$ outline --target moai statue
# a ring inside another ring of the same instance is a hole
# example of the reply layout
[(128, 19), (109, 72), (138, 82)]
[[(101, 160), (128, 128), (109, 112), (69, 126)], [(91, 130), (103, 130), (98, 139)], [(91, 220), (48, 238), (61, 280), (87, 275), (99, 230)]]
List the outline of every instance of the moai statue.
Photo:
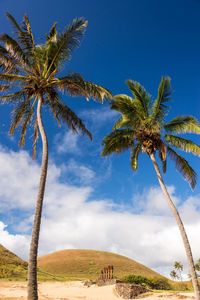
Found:
[(112, 266), (108, 265), (108, 279), (111, 279), (111, 267)]
[(103, 281), (104, 277), (104, 273), (103, 270), (101, 270), (101, 275), (100, 277)]
[(110, 267), (110, 279), (113, 279), (113, 276), (114, 268), (112, 264)]
[(108, 268), (106, 267), (104, 267), (104, 271), (105, 277), (104, 279), (107, 279), (108, 277)]

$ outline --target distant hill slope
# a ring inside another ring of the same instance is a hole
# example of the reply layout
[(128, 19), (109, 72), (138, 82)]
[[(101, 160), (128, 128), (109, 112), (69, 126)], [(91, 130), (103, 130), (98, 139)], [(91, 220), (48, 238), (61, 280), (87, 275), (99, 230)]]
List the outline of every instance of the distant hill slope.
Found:
[(7, 278), (12, 278), (18, 280), (16, 279), (22, 278), (26, 278), (28, 263), (23, 260), (13, 253), (0, 244), (0, 278), (6, 279)]
[(110, 265), (114, 265), (114, 276), (119, 279), (127, 275), (132, 274), (141, 275), (149, 277), (164, 277), (143, 265), (135, 261), (124, 256), (119, 255), (108, 252), (91, 250), (79, 250), (75, 249), (73, 250), (64, 250), (55, 252), (38, 258), (38, 266), (46, 272), (59, 276), (68, 277), (72, 279), (96, 279), (98, 278), (103, 267)]

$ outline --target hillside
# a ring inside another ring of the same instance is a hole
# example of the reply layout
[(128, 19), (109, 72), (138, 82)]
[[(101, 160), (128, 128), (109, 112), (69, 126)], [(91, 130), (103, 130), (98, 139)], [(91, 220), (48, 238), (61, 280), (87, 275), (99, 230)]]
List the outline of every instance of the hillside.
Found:
[(19, 278), (26, 278), (26, 276), (28, 264), (16, 255), (10, 251), (0, 244), (0, 278), (6, 279), (7, 278), (12, 278), (17, 280)]
[[(27, 277), (28, 263), (20, 258), (12, 252), (10, 251), (0, 244), (0, 280), (5, 280), (22, 281), (26, 281)], [(52, 281), (50, 280), (57, 281), (63, 281), (64, 279), (58, 276), (58, 277), (52, 274), (47, 273), (39, 268), (38, 269), (38, 280), (41, 281)]]
[(132, 274), (141, 275), (149, 277), (162, 277), (161, 275), (148, 268), (141, 264), (135, 261), (124, 256), (119, 255), (108, 252), (91, 250), (62, 250), (38, 258), (38, 266), (45, 271), (52, 274), (59, 276), (67, 277), (73, 279), (97, 279), (99, 276), (103, 267), (110, 265), (114, 265), (114, 277), (120, 279), (127, 275)]

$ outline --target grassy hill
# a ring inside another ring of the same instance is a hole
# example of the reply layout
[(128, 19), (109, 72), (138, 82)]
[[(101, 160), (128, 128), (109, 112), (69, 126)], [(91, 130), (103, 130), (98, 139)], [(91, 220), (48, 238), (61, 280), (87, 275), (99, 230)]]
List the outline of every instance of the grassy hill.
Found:
[(26, 278), (28, 263), (24, 261), (16, 255), (4, 247), (0, 244), (0, 278), (3, 279), (7, 279), (12, 278), (17, 280), (20, 278)]
[[(19, 281), (26, 281), (27, 277), (28, 263), (20, 258), (12, 252), (10, 251), (0, 244), (0, 280)], [(61, 281), (65, 280), (61, 277), (53, 275), (55, 274), (50, 274), (38, 268), (38, 280), (41, 281), (51, 281), (51, 280)]]
[(148, 268), (141, 264), (135, 261), (124, 256), (119, 255), (108, 252), (91, 250), (64, 250), (45, 255), (38, 258), (38, 266), (46, 272), (57, 275), (70, 278), (71, 279), (97, 279), (99, 276), (103, 267), (110, 265), (114, 265), (114, 277), (120, 279), (127, 275), (132, 274), (141, 275), (149, 277), (162, 277), (161, 275)]

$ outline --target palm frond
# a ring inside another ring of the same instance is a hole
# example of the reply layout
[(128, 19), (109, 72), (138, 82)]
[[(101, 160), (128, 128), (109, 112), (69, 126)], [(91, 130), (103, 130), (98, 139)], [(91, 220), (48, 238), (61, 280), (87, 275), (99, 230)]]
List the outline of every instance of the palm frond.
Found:
[(181, 137), (165, 134), (164, 137), (164, 139), (168, 145), (173, 146), (179, 149), (187, 152), (191, 152), (196, 155), (200, 156), (200, 146), (196, 145), (195, 143), (190, 140), (185, 139)]
[(25, 65), (29, 65), (29, 62), (27, 57), (25, 53), (17, 41), (6, 34), (5, 33), (0, 36), (0, 40), (4, 43), (6, 49), (11, 57), (17, 60), (22, 64)]
[(174, 118), (169, 122), (163, 125), (165, 131), (173, 134), (184, 133), (193, 133), (200, 134), (200, 125), (198, 121), (195, 117), (191, 116), (178, 116)]
[(152, 108), (152, 116), (151, 114), (152, 123), (156, 123), (158, 122), (162, 124), (165, 117), (169, 110), (169, 109), (168, 105), (163, 104), (167, 102), (172, 98), (170, 97), (172, 93), (170, 82), (172, 80), (168, 77), (162, 77), (161, 82), (158, 89), (158, 96), (156, 100), (154, 102)]
[(49, 42), (56, 42), (57, 38), (57, 30), (56, 28), (57, 22), (55, 22), (49, 32), (50, 33), (46, 35), (46, 40)]
[(29, 112), (29, 108), (27, 107), (31, 104), (27, 101), (25, 102), (23, 102), (18, 105), (12, 112), (12, 121), (11, 126), (9, 132), (9, 134), (13, 135), (15, 131), (15, 130), (19, 125), (22, 121), (27, 112), (27, 109)]
[(21, 82), (28, 82), (29, 80), (30, 79), (25, 76), (20, 75), (16, 74), (0, 73), (0, 81), (3, 81), (7, 83), (18, 82), (18, 81)]
[(196, 184), (197, 176), (196, 172), (193, 169), (183, 157), (178, 154), (172, 149), (168, 146), (167, 147), (167, 152), (171, 159), (175, 161), (175, 166), (178, 172), (182, 174), (182, 175), (189, 183), (192, 189), (194, 189)]
[(73, 50), (79, 46), (80, 42), (81, 39), (84, 34), (87, 25), (87, 21), (86, 21), (82, 18), (78, 18), (80, 19), (74, 19), (71, 25), (61, 33), (58, 36), (56, 41), (51, 49), (53, 53), (49, 54), (52, 58), (50, 62), (49, 61), (49, 66), (47, 71), (47, 75), (50, 72), (51, 68), (56, 66), (64, 60), (69, 60), (71, 54)]
[(134, 96), (136, 101), (138, 101), (141, 107), (141, 109), (140, 110), (143, 115), (144, 118), (148, 118), (149, 116), (149, 108), (151, 103), (150, 98), (151, 100), (151, 97), (146, 91), (144, 87), (139, 83), (135, 81), (131, 80), (127, 80), (126, 83), (132, 92)]
[(32, 54), (32, 50), (35, 48), (35, 44), (31, 28), (29, 20), (27, 14), (24, 15), (24, 19), (22, 23), (22, 26), (19, 25), (15, 19), (11, 14), (7, 12), (7, 16), (10, 21), (15, 29), (16, 29), (17, 39), (22, 47), (23, 51), (28, 52), (30, 56)]
[(34, 112), (33, 108), (29, 106), (29, 108), (25, 110), (22, 123), (21, 125), (21, 129), (20, 136), (19, 146), (22, 147), (25, 145), (25, 139), (27, 128), (29, 124), (29, 123), (32, 119), (34, 114)]
[(102, 142), (103, 147), (104, 146), (103, 150), (101, 154), (103, 156), (109, 155), (113, 153), (120, 153), (128, 149), (134, 145), (134, 141), (135, 139), (133, 135), (133, 130), (127, 129), (123, 129), (121, 130), (116, 130), (105, 136)]
[(142, 145), (140, 144), (136, 144), (138, 145), (133, 146), (131, 153), (131, 156), (130, 161), (131, 167), (133, 171), (137, 171), (138, 167), (138, 157), (141, 151)]
[(107, 101), (108, 100), (112, 98), (112, 95), (108, 90), (101, 86), (95, 84), (91, 82), (85, 81), (80, 74), (78, 74), (74, 73), (64, 77), (58, 78), (58, 79), (55, 83), (56, 86), (61, 90), (66, 92), (71, 95), (78, 96), (83, 96), (87, 98), (85, 99), (93, 98), (94, 100), (98, 99), (102, 104), (104, 97)]
[(163, 173), (166, 173), (167, 162), (166, 157), (166, 147), (164, 143), (164, 141), (163, 143), (160, 139), (159, 155), (160, 161), (161, 159)]
[(75, 133), (81, 132), (83, 136), (84, 135), (87, 135), (92, 141), (92, 135), (87, 129), (85, 125), (81, 119), (66, 105), (59, 99), (55, 97), (54, 102), (50, 103), (49, 102), (50, 110), (53, 111), (55, 116), (55, 110), (57, 114), (57, 118), (60, 120), (61, 119), (66, 125), (67, 123), (68, 128), (73, 129), (71, 130)]
[(111, 108), (112, 110), (116, 110), (122, 114), (126, 116), (127, 119), (133, 120), (137, 120), (142, 123), (143, 121), (143, 117), (141, 113), (139, 108), (138, 108), (137, 104), (134, 100), (134, 99), (124, 94), (120, 94), (122, 95), (118, 95), (113, 98), (114, 100), (111, 104)]
[(20, 91), (16, 92), (2, 96), (0, 96), (0, 103), (1, 101), (4, 105), (4, 103), (17, 104), (21, 102), (25, 101), (25, 100), (27, 96), (26, 92), (23, 90)]

